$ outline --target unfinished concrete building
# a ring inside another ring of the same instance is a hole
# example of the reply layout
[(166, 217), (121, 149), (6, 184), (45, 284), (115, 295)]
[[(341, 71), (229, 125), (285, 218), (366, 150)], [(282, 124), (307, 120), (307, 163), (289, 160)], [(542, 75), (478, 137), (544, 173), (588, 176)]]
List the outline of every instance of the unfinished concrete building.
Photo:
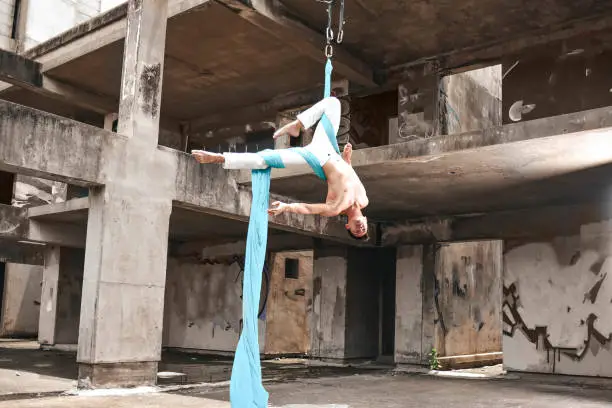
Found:
[[(347, 236), (342, 219), (287, 214), (270, 218), (269, 254), (262, 293), (260, 340), (262, 355), (296, 355), (327, 360), (367, 359), (392, 364), (428, 365), (432, 349), (447, 367), (499, 361), (510, 371), (612, 377), (612, 207), (609, 175), (612, 169), (612, 51), (606, 39), (612, 34), (612, 1), (493, 2), (484, 0), (445, 2), (347, 1), (344, 43), (334, 47), (334, 88), (345, 109), (338, 142), (355, 145), (353, 165), (368, 190), (372, 241), (361, 245)], [(0, 205), (2, 332), (4, 336), (36, 335), (44, 347), (76, 346), (81, 387), (129, 386), (155, 383), (162, 349), (232, 354), (241, 329), (241, 268), (250, 204), (250, 175), (197, 164), (188, 153), (193, 148), (246, 151), (285, 146), (289, 140), (270, 138), (275, 128), (322, 96), (326, 15), (324, 6), (311, 0), (131, 0), (33, 47), (2, 50), (0, 62)], [(274, 170), (271, 188), (274, 196), (312, 202), (324, 199), (325, 187), (309, 172)]]

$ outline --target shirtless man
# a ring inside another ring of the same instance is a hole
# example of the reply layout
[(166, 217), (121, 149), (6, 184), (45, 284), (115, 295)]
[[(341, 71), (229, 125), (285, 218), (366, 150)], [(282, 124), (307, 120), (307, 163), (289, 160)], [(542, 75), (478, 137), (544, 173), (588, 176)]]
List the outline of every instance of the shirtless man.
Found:
[[(315, 131), (312, 142), (304, 148), (314, 155), (321, 165), (326, 176), (328, 185), (328, 191), (326, 202), (322, 204), (290, 203), (274, 202), (268, 211), (270, 215), (276, 215), (285, 212), (291, 212), (301, 214), (316, 214), (331, 217), (343, 214), (349, 218), (345, 227), (351, 237), (361, 240), (368, 240), (367, 219), (360, 211), (367, 206), (369, 202), (363, 185), (351, 165), (352, 147), (350, 143), (346, 145), (341, 156), (337, 154), (330, 141), (323, 126), (320, 122)], [(331, 97), (322, 100), (304, 112), (298, 115), (296, 120), (286, 125), (274, 133), (274, 139), (286, 134), (293, 137), (298, 137), (301, 131), (309, 129), (325, 114), (332, 126), (335, 134), (337, 134), (340, 122), (341, 109), (340, 102), (335, 98)], [(227, 169), (264, 169), (268, 167), (262, 156), (257, 153), (227, 153), (219, 154), (195, 149), (192, 154), (199, 163), (221, 163)], [(285, 167), (307, 166), (306, 162), (302, 156), (289, 149), (273, 150), (280, 155)]]

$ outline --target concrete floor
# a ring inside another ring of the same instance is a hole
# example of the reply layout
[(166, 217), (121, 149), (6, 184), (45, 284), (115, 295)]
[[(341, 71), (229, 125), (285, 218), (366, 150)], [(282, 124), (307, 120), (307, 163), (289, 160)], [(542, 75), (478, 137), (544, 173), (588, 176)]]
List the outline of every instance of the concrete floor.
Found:
[[(272, 406), (290, 408), (366, 408), (376, 407), (395, 408), (426, 407), (462, 408), (495, 407), (549, 408), (556, 407), (612, 407), (612, 379), (588, 379), (572, 377), (510, 374), (504, 377), (500, 366), (483, 369), (465, 370), (472, 375), (486, 373), (490, 378), (467, 379), (442, 377), (380, 368), (327, 367), (319, 365), (309, 365), (299, 360), (285, 360), (264, 362), (264, 377)], [(174, 389), (140, 395), (106, 396), (77, 396), (57, 395), (73, 389), (76, 365), (73, 353), (36, 350), (33, 342), (11, 342), (1, 341), (0, 346), (0, 408), (108, 408), (163, 408), (172, 407), (229, 408), (229, 395), (225, 386), (200, 385), (184, 386), (190, 382), (221, 382), (228, 379), (232, 360), (166, 352), (161, 367), (167, 371), (181, 372), (187, 374)]]
[[(367, 375), (299, 380), (270, 384), (266, 387), (270, 393), (272, 406), (288, 408), (370, 408), (374, 407), (397, 408), (425, 407), (462, 408), (497, 407), (546, 408), (569, 407), (600, 408), (612, 407), (612, 387), (574, 386), (518, 380), (473, 380), (441, 378), (424, 375)], [(170, 407), (229, 408), (227, 391), (212, 391), (208, 387), (173, 393), (163, 393), (127, 396), (85, 397), (63, 397), (0, 402), (0, 408), (105, 408), (111, 406), (115, 408), (163, 408)]]

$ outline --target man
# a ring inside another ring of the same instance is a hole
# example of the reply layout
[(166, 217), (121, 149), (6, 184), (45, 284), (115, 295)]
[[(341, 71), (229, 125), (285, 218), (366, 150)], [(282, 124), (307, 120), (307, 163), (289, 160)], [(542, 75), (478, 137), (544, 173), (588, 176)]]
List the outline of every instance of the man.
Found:
[[(274, 202), (268, 211), (271, 216), (287, 212), (302, 214), (317, 214), (330, 217), (344, 214), (349, 218), (346, 227), (350, 236), (356, 239), (368, 240), (367, 219), (360, 211), (367, 206), (369, 202), (363, 185), (351, 165), (352, 147), (350, 143), (345, 146), (342, 156), (338, 155), (329, 138), (321, 119), (315, 131), (312, 142), (303, 148), (320, 163), (327, 180), (328, 190), (326, 202), (322, 204), (290, 203)], [(298, 137), (301, 131), (310, 129), (325, 114), (333, 128), (334, 135), (337, 134), (340, 124), (341, 108), (339, 100), (329, 96), (297, 116), (297, 120), (290, 123), (275, 132), (274, 139), (286, 134), (293, 137)], [(194, 149), (191, 154), (201, 163), (221, 163), (225, 169), (264, 169), (268, 167), (263, 155), (256, 153), (226, 153), (220, 154)], [(282, 160), (285, 167), (307, 166), (304, 156), (291, 149), (280, 149), (272, 151)]]

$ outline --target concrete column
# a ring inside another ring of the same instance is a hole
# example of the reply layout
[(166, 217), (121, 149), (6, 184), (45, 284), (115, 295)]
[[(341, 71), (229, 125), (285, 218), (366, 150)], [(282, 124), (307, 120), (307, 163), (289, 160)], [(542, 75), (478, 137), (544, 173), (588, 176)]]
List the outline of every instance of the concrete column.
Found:
[(395, 363), (421, 364), (422, 360), (423, 298), (423, 246), (400, 246), (397, 251), (396, 276), (396, 302), (395, 353), (394, 359)]
[(110, 151), (104, 161), (109, 182), (102, 188), (91, 188), (78, 351), (79, 375), (79, 387), (84, 388), (151, 385), (156, 382), (157, 367), (161, 354), (164, 296), (166, 276), (169, 219), (175, 187), (176, 162), (157, 153), (168, 0), (129, 0), (119, 115), (118, 132), (127, 137), (128, 141), (121, 151)]
[(442, 128), (441, 134), (453, 134), (479, 130), (502, 125), (502, 69), (500, 65), (484, 68), (447, 76), (441, 82), (440, 115)]
[(41, 345), (55, 345), (55, 330), (57, 314), (57, 298), (60, 262), (60, 246), (48, 246), (45, 250), (41, 296), (41, 302), (39, 324), (38, 340)]
[(45, 249), (45, 259), (44, 263), (38, 338), (41, 345), (76, 344), (78, 339), (79, 322), (82, 286), (84, 261), (84, 251), (80, 249), (65, 248), (57, 246), (52, 246)]
[(317, 241), (315, 244), (313, 270), (313, 306), (311, 326), (311, 355), (316, 358), (331, 359), (344, 359), (345, 353), (346, 303), (348, 256), (348, 248), (343, 246), (333, 246)]

